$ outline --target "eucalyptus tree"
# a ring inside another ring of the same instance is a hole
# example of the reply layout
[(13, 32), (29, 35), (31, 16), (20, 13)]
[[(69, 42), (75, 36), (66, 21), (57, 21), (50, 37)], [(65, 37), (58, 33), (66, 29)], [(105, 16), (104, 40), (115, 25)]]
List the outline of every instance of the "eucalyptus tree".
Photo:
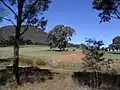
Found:
[(75, 30), (72, 28), (68, 26), (60, 25), (56, 25), (48, 34), (47, 38), (48, 44), (50, 47), (50, 48), (54, 48), (57, 47), (61, 50), (59, 51), (65, 50), (66, 46), (67, 48), (68, 41), (71, 41), (71, 37), (75, 34)]
[(104, 22), (109, 21), (113, 18), (116, 19), (120, 19), (120, 0), (93, 0), (93, 8), (99, 11), (99, 17), (101, 18), (100, 22)]
[[(14, 25), (15, 29), (15, 34), (14, 38), (15, 36), (14, 51), (14, 58), (13, 67), (13, 71), (15, 75), (17, 83), (20, 84), (18, 71), (19, 59), (19, 49), (20, 37), (28, 30), (29, 26), (36, 26), (42, 29), (43, 30), (44, 30), (47, 23), (47, 18), (46, 20), (43, 16), (43, 13), (48, 10), (49, 6), (49, 4), (52, 2), (49, 0), (0, 0), (0, 4), (1, 8), (0, 9), (1, 13), (0, 18), (1, 21), (6, 20), (12, 24)], [(24, 26), (25, 26), (25, 28), (22, 32), (21, 30), (21, 27)], [(11, 19), (10, 16), (13, 16)], [(6, 12), (8, 13), (5, 13)]]

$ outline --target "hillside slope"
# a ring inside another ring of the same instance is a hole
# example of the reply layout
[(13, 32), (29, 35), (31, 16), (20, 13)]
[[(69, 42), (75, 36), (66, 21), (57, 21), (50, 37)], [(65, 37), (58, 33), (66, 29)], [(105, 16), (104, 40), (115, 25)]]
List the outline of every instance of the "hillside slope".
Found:
[[(31, 40), (33, 44), (46, 44), (46, 41), (47, 33), (43, 31), (38, 28), (30, 26), (28, 29), (29, 30), (25, 32), (22, 36), (24, 40)], [(15, 34), (15, 27), (13, 26), (6, 26), (1, 28), (0, 29), (0, 41), (3, 40), (3, 41), (8, 40), (9, 40), (10, 35), (11, 36), (14, 36)], [(24, 29), (24, 27), (22, 27), (21, 31), (25, 30)]]

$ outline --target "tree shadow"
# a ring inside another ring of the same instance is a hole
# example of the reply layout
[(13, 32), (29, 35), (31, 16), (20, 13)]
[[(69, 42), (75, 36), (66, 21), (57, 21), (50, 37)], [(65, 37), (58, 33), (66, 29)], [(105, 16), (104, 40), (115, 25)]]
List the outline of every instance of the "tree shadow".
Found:
[(77, 85), (82, 86), (87, 86), (91, 88), (95, 88), (96, 89), (97, 87), (97, 90), (102, 90), (100, 89), (104, 90), (108, 89), (107, 90), (109, 89), (110, 90), (120, 90), (120, 75), (114, 74), (103, 73), (105, 74), (101, 73), (98, 73), (97, 75), (99, 76), (96, 77), (96, 73), (94, 72), (74, 72), (74, 75), (73, 73), (72, 78)]
[(108, 53), (114, 54), (118, 54), (119, 56), (120, 52), (110, 52)]
[(45, 51), (49, 51), (54, 52), (52, 51), (57, 52), (63, 52), (60, 50), (47, 50)]
[(57, 52), (68, 52), (68, 49), (64, 50), (47, 50), (45, 51)]
[[(20, 82), (21, 84), (28, 83), (41, 82), (45, 82), (47, 80), (53, 79), (53, 77), (55, 73), (54, 73), (47, 69), (41, 69), (37, 67), (19, 67)], [(15, 83), (15, 79), (14, 79), (12, 71), (12, 67), (8, 67), (8, 68), (1, 70), (0, 71), (0, 86), (5, 85), (8, 83)]]
[(12, 58), (9, 58), (5, 59), (0, 59), (0, 63), (9, 62), (11, 62)]

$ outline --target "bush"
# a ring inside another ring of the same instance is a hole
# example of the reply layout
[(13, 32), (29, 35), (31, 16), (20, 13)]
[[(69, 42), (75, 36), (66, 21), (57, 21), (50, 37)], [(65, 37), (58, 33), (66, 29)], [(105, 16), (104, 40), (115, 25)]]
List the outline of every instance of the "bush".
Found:
[(74, 48), (72, 51), (76, 51)]
[(91, 70), (95, 72), (102, 71), (104, 68), (105, 70), (106, 71), (111, 69), (110, 63), (109, 65), (110, 62), (104, 58), (103, 57), (104, 53), (102, 52), (100, 47), (104, 44), (103, 43), (102, 41), (98, 41), (90, 39), (86, 41), (88, 46), (88, 48), (84, 49), (83, 52), (85, 55), (83, 66), (84, 69), (87, 70)]

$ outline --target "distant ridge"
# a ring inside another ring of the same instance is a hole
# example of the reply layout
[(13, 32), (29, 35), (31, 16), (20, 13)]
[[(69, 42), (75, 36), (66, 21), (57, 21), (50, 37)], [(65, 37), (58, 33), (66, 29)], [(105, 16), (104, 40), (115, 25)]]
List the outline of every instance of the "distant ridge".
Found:
[[(32, 40), (30, 41), (34, 44), (47, 44), (46, 40), (47, 36), (47, 32), (45, 32), (36, 27), (32, 26), (29, 26), (28, 31), (25, 32), (22, 36), (24, 40)], [(13, 26), (3, 26), (5, 27), (1, 27), (0, 30), (0, 41), (2, 41), (9, 40), (9, 36), (14, 36), (15, 34), (15, 27)], [(22, 32), (24, 29), (24, 25), (21, 30)]]

